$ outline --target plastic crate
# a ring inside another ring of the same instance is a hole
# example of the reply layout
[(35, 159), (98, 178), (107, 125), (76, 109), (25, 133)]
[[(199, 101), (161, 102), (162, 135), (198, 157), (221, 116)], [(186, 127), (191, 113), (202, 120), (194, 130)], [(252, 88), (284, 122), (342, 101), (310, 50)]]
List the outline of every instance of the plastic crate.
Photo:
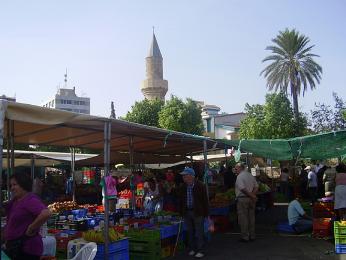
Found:
[(230, 222), (228, 218), (229, 217), (223, 216), (211, 216), (211, 219), (214, 223), (214, 232), (226, 232), (230, 231), (231, 227)]
[(210, 215), (213, 216), (217, 216), (221, 215), (226, 216), (230, 213), (230, 211), (229, 207), (222, 207), (218, 208), (210, 208)]
[(335, 252), (338, 254), (346, 254), (346, 245), (344, 244), (336, 244), (335, 247)]
[(335, 235), (335, 244), (342, 244), (346, 245), (346, 235)]
[(130, 240), (130, 242), (129, 246), (130, 252), (155, 252), (160, 253), (161, 247), (160, 239), (159, 241), (142, 241)]
[(161, 259), (161, 252), (131, 252), (130, 250), (130, 259), (133, 260), (157, 260)]
[[(126, 250), (128, 251), (129, 249), (129, 240), (126, 238), (119, 240), (115, 242), (110, 243), (108, 249), (108, 250), (110, 253), (115, 252)], [(104, 252), (105, 247), (104, 244), (97, 244), (97, 252), (99, 252), (103, 254)]]
[(152, 229), (132, 229), (125, 233), (130, 239), (131, 240), (150, 241), (159, 241), (161, 237), (160, 234), (160, 230)]
[(172, 247), (171, 246), (167, 246), (162, 248), (161, 249), (161, 259), (166, 258), (170, 256), (171, 256), (172, 251)]
[(346, 235), (346, 224), (343, 224), (343, 223), (339, 221), (335, 221), (334, 224), (334, 234), (337, 235)]
[(178, 224), (174, 224), (176, 225), (162, 226), (160, 228), (160, 233), (161, 239), (163, 239), (177, 235), (179, 227), (179, 225)]
[(331, 218), (335, 217), (334, 206), (334, 204), (329, 202), (322, 202), (318, 203), (315, 203), (313, 206), (313, 217), (316, 218)]
[[(122, 251), (113, 252), (109, 252), (108, 255), (107, 259), (110, 260), (128, 260), (130, 259), (129, 255), (129, 251), (127, 250), (120, 250)], [(103, 252), (101, 253), (97, 252), (96, 256), (95, 256), (94, 260), (105, 260)]]

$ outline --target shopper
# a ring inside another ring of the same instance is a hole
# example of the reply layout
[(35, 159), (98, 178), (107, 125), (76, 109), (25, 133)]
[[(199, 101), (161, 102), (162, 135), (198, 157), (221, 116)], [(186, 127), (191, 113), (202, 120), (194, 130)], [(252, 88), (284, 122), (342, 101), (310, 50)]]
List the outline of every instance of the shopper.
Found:
[(245, 169), (245, 164), (239, 163), (234, 166), (234, 171), (237, 176), (235, 186), (235, 190), (237, 202), (237, 206), (238, 220), (240, 226), (241, 232), (241, 237), (240, 241), (242, 242), (255, 241), (255, 210), (257, 198), (256, 194), (258, 190), (258, 185), (255, 178)]
[(306, 214), (302, 207), (300, 203), (300, 196), (297, 196), (294, 200), (289, 203), (288, 208), (288, 213), (287, 211), (288, 217), (289, 225), (291, 225), (294, 230), (298, 233), (301, 233), (312, 229), (312, 218)]
[(308, 188), (307, 186), (309, 197), (312, 203), (316, 202), (317, 196), (318, 183), (317, 182), (317, 176), (314, 170), (311, 166), (307, 166), (305, 169), (307, 172), (308, 170)]
[(43, 247), (42, 238), (39, 233), (40, 227), (47, 221), (51, 214), (47, 207), (43, 204), (38, 196), (31, 192), (32, 186), (32, 181), (29, 175), (22, 173), (15, 173), (10, 178), (10, 186), (12, 198), (6, 206), (5, 204), (5, 213), (7, 218), (7, 222), (4, 231), (4, 236), (6, 243), (6, 252), (12, 260), (22, 259), (29, 260), (39, 260), (43, 251)]
[(336, 173), (337, 171), (336, 177), (335, 198), (335, 202), (334, 206), (335, 210), (337, 210), (339, 218), (342, 220), (346, 220), (346, 165), (342, 163), (340, 163), (336, 168)]
[(184, 182), (180, 188), (179, 195), (179, 210), (181, 215), (184, 219), (187, 229), (188, 237), (188, 241), (189, 255), (196, 258), (200, 258), (204, 257), (205, 253), (203, 252), (204, 240), (204, 220), (209, 214), (208, 198), (205, 185), (201, 182), (195, 179), (195, 171), (191, 168), (187, 167), (180, 173), (183, 177)]

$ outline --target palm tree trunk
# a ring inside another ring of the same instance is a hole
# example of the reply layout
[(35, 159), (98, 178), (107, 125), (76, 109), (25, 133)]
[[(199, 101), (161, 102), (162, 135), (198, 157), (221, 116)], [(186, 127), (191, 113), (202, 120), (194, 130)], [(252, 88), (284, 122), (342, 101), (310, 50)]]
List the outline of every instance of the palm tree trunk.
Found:
[(292, 82), (291, 84), (291, 88), (293, 99), (293, 108), (295, 123), (296, 124), (295, 131), (295, 135), (298, 136), (300, 131), (299, 126), (299, 116), (298, 99), (298, 95), (295, 87)]

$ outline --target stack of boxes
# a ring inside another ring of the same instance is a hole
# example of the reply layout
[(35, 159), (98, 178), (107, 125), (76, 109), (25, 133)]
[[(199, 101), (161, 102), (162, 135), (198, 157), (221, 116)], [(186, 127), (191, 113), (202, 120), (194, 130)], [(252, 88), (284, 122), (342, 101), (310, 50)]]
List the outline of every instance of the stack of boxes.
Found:
[(335, 252), (339, 254), (346, 254), (346, 221), (335, 221), (334, 224), (334, 228), (335, 246)]
[(314, 237), (323, 238), (328, 238), (332, 237), (332, 222), (335, 218), (334, 207), (333, 203), (329, 202), (318, 202), (320, 203), (315, 203), (313, 206), (313, 235)]

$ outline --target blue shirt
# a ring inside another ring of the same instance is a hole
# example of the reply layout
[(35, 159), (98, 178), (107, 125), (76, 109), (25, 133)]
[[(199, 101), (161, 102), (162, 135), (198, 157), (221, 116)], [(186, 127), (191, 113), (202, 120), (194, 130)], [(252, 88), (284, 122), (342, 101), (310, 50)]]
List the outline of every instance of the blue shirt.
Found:
[(305, 214), (305, 212), (302, 207), (300, 203), (296, 200), (293, 200), (293, 201), (289, 203), (288, 210), (288, 217), (289, 225), (292, 225), (296, 223), (300, 217), (301, 216)]
[(190, 185), (187, 185), (187, 207), (188, 209), (192, 209), (193, 207), (193, 190), (194, 184)]

